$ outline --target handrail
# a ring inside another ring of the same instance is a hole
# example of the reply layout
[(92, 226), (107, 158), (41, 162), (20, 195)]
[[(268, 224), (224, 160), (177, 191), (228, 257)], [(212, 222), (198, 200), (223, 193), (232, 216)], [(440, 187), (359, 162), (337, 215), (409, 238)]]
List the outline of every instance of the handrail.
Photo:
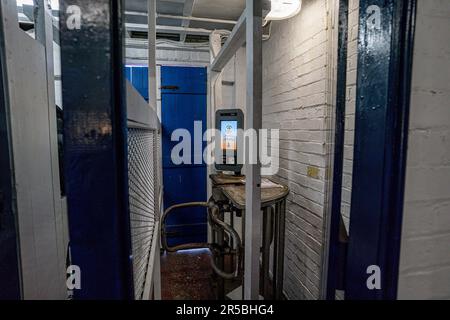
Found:
[(176, 252), (181, 250), (196, 249), (202, 249), (200, 248), (210, 249), (215, 258), (216, 252), (216, 245), (208, 243), (191, 243), (170, 247), (167, 243), (166, 233), (165, 229), (167, 216), (174, 210), (176, 209), (192, 207), (204, 207), (208, 208), (208, 215), (212, 223), (221, 228), (233, 238), (233, 249), (232, 254), (236, 255), (234, 272), (228, 273), (220, 269), (215, 263), (215, 259), (211, 258), (211, 266), (216, 273), (221, 277), (227, 279), (236, 279), (239, 275), (241, 256), (241, 240), (237, 232), (229, 225), (220, 219), (218, 214), (219, 212), (219, 207), (212, 201), (208, 202), (194, 202), (179, 204), (169, 207), (163, 214), (161, 218), (161, 241), (163, 249), (168, 252)]

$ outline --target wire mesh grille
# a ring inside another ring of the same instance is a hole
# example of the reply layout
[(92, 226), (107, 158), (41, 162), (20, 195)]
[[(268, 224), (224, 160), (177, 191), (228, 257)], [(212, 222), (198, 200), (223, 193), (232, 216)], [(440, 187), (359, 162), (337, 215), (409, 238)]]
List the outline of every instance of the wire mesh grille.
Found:
[(130, 216), (132, 244), (135, 294), (135, 299), (142, 299), (148, 267), (151, 248), (155, 231), (155, 222), (157, 218), (157, 209), (155, 198), (155, 186), (157, 182), (157, 175), (155, 163), (155, 154), (157, 150), (155, 143), (156, 140), (154, 131), (142, 129), (129, 128), (128, 133), (128, 156), (129, 178), (129, 194)]

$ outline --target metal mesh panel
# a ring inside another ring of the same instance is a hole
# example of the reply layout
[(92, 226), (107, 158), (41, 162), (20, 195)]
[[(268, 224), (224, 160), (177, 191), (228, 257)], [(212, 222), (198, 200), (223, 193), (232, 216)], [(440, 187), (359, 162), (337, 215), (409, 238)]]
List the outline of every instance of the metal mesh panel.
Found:
[(156, 139), (156, 146), (155, 151), (156, 149), (156, 155), (157, 171), (155, 175), (157, 179), (156, 183), (157, 189), (156, 195), (157, 199), (157, 207), (158, 217), (159, 217), (161, 209), (162, 204), (162, 200), (161, 196), (162, 192), (162, 156), (161, 137), (161, 133), (158, 133), (155, 135)]
[(155, 214), (155, 186), (157, 178), (155, 168), (155, 136), (154, 132), (150, 130), (130, 128), (128, 131), (129, 189), (130, 216), (133, 258), (135, 298), (142, 299), (149, 262), (149, 259), (153, 237), (155, 233), (155, 221), (158, 217)]

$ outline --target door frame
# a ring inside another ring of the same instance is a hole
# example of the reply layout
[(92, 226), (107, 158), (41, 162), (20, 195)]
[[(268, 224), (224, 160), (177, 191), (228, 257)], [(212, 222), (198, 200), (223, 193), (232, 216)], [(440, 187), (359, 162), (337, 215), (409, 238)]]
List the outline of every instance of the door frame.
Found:
[[(159, 65), (159, 73), (160, 79), (159, 92), (160, 102), (158, 107), (161, 121), (161, 137), (163, 136), (164, 125), (163, 120), (164, 111), (163, 108), (163, 97), (165, 94), (170, 95), (174, 95), (178, 93), (170, 91), (178, 89), (166, 89), (162, 87), (164, 86), (163, 79), (164, 73), (163, 68), (192, 68), (205, 70), (205, 88), (204, 93), (188, 93), (183, 91), (177, 94), (196, 95), (202, 95), (205, 99), (205, 106), (204, 120), (202, 124), (202, 136), (209, 128), (209, 93), (208, 89), (209, 85), (209, 71), (207, 66), (193, 63), (194, 64), (181, 64)], [(203, 177), (206, 189), (204, 202), (209, 199), (209, 191), (208, 187), (209, 185), (208, 164), (204, 163), (203, 165), (205, 169), (205, 176)], [(162, 168), (162, 175), (164, 178), (164, 139), (161, 138)], [(205, 221), (206, 225), (206, 238), (204, 242), (208, 241), (209, 231), (209, 226), (206, 219)], [(202, 155), (207, 145), (207, 141), (203, 141), (202, 146)], [(163, 190), (163, 206), (164, 210), (168, 208), (164, 202), (165, 193)], [(163, 189), (166, 185), (163, 178), (162, 181)], [(181, 168), (184, 164), (180, 166), (174, 166), (174, 168)], [(191, 137), (194, 138), (194, 132), (191, 132)], [(194, 153), (196, 149), (192, 148), (191, 152)], [(190, 164), (193, 166), (197, 167), (200, 165)], [(197, 224), (193, 224), (192, 226), (199, 225)], [(165, 93), (164, 90), (168, 90)], [(201, 242), (200, 240), (195, 242)], [(184, 225), (179, 225), (180, 227)]]

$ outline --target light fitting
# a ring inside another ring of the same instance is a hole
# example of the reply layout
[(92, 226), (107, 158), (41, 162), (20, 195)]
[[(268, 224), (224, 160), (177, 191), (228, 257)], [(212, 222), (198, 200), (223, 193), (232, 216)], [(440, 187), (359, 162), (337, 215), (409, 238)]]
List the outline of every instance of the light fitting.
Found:
[(301, 9), (302, 1), (300, 0), (271, 0), (271, 10), (265, 18), (266, 21), (278, 20), (282, 20), (291, 18), (295, 16), (299, 13)]

